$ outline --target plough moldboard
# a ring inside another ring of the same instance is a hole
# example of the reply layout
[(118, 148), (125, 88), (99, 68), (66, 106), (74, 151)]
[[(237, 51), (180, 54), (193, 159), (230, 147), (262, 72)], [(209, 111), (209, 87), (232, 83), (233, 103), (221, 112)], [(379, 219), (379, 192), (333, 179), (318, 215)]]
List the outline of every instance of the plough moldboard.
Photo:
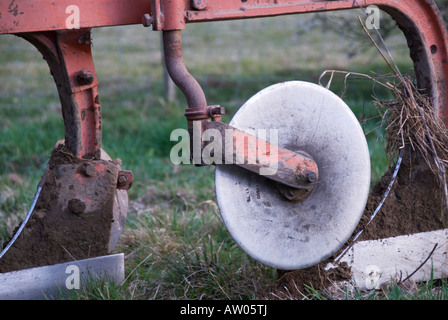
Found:
[[(47, 170), (38, 187), (35, 204), (0, 255), (0, 279), (18, 279), (21, 275), (39, 274), (56, 265), (54, 277), (60, 279), (61, 266), (74, 261), (101, 260), (96, 269), (100, 275), (116, 269), (115, 279), (123, 279), (122, 259), (103, 260), (114, 249), (124, 225), (127, 212), (127, 192), (134, 179), (132, 172), (123, 169), (120, 161), (110, 159), (102, 148), (102, 133), (100, 95), (91, 49), (91, 29), (101, 27), (139, 24), (153, 31), (162, 33), (165, 63), (169, 75), (185, 96), (187, 104), (185, 114), (190, 134), (192, 151), (200, 150), (196, 165), (215, 165), (217, 199), (225, 225), (237, 243), (252, 257), (272, 267), (287, 270), (303, 269), (321, 263), (343, 249), (360, 223), (370, 193), (370, 154), (361, 126), (345, 102), (326, 88), (302, 81), (290, 81), (273, 85), (257, 93), (243, 105), (228, 125), (221, 121), (222, 108), (218, 105), (209, 105), (203, 90), (184, 64), (181, 32), (192, 23), (359, 9), (375, 6), (392, 16), (406, 37), (414, 65), (418, 88), (429, 96), (435, 113), (448, 125), (448, 36), (445, 24), (434, 0), (341, 0), (337, 1), (279, 0), (137, 0), (130, 2), (120, 0), (44, 1), (20, 0), (0, 2), (0, 34), (15, 34), (35, 46), (48, 64), (59, 94), (66, 136), (54, 148)], [(353, 277), (368, 289), (377, 286), (372, 273), (383, 279), (395, 276), (399, 266), (406, 273), (429, 252), (438, 277), (447, 272), (446, 246), (447, 233), (443, 230), (407, 235), (402, 238), (372, 240), (355, 244), (341, 260), (353, 267)], [(212, 161), (202, 156), (204, 150), (211, 149), (211, 143), (200, 138), (211, 129), (222, 134), (222, 150), (215, 150)], [(278, 133), (278, 140), (258, 134), (270, 130)], [(427, 277), (427, 272), (414, 273), (421, 279)], [(18, 298), (7, 292), (3, 298)], [(410, 255), (415, 261), (408, 264)]]

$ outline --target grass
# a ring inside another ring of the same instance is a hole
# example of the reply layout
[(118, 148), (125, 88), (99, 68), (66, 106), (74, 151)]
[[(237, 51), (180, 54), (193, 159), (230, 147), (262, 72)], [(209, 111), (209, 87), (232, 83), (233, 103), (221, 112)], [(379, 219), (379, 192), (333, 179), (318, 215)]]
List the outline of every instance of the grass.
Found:
[(448, 295), (448, 281), (446, 278), (442, 279), (434, 279), (431, 277), (429, 281), (416, 283), (414, 282), (400, 284), (392, 281), (380, 289), (367, 292), (361, 292), (355, 287), (349, 285), (332, 289), (331, 293), (327, 290), (317, 290), (311, 286), (307, 286), (307, 294), (303, 299), (310, 300), (363, 300), (391, 300), (395, 301), (400, 300), (429, 300), (433, 301), (442, 300), (446, 300)]
[[(170, 131), (187, 126), (183, 115), (185, 101), (178, 90), (175, 101), (168, 101), (163, 94), (163, 71), (161, 67), (160, 34), (138, 26), (97, 29), (93, 31), (94, 57), (100, 84), (103, 126), (103, 147), (112, 158), (120, 157), (124, 168), (133, 171), (136, 180), (129, 192), (130, 206), (125, 229), (115, 251), (126, 254), (126, 280), (122, 285), (104, 281), (94, 281), (67, 298), (83, 300), (181, 299), (256, 299), (276, 280), (276, 271), (249, 258), (235, 243), (223, 225), (216, 202), (212, 167), (175, 166), (170, 162), (169, 153), (174, 143), (169, 141)], [(183, 32), (185, 64), (203, 86), (209, 103), (225, 106), (227, 113), (223, 119), (226, 123), (241, 105), (259, 90), (275, 82), (300, 79), (315, 82), (325, 69), (338, 69), (369, 73), (383, 73), (388, 71), (372, 49), (349, 58), (345, 51), (350, 42), (336, 34), (320, 30), (304, 33), (298, 32), (311, 21), (308, 16), (244, 21), (191, 25)], [(55, 88), (46, 66), (35, 49), (22, 40), (12, 36), (2, 36), (0, 43), (2, 67), (0, 71), (0, 242), (4, 241), (28, 210), (37, 184), (45, 168), (53, 145), (64, 136), (63, 124)], [(372, 89), (372, 83), (361, 79), (354, 79), (349, 81), (345, 100), (359, 119), (367, 135), (372, 161), (372, 183), (377, 182), (388, 166), (384, 150), (383, 134), (377, 112), (371, 102), (373, 94), (387, 98), (384, 92)], [(420, 299), (426, 295), (412, 296), (397, 287), (392, 287), (381, 297), (387, 299), (405, 297)], [(393, 51), (401, 58), (406, 51), (399, 36), (393, 36)], [(435, 285), (446, 293), (446, 284), (433, 281), (420, 287), (429, 295)], [(333, 92), (342, 93), (342, 81), (334, 81)], [(404, 70), (410, 67), (408, 59), (402, 58), (399, 62)], [(356, 295), (347, 298), (373, 298)]]

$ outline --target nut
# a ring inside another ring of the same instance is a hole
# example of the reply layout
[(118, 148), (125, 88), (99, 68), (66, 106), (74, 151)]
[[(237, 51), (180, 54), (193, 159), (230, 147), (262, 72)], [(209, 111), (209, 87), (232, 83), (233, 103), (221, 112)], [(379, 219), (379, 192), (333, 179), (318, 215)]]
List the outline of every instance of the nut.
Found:
[(121, 175), (118, 178), (118, 182), (116, 183), (120, 186), (124, 186), (128, 181), (127, 177), (125, 176), (127, 175)]
[(151, 14), (144, 14), (142, 17), (142, 23), (144, 27), (148, 27), (152, 25), (153, 21), (153, 18), (149, 15)]
[(119, 172), (117, 180), (117, 189), (129, 190), (132, 185), (134, 179), (132, 171), (124, 170)]
[(284, 185), (280, 183), (276, 183), (277, 189), (281, 195), (285, 198), (290, 201), (299, 202), (303, 202), (310, 196), (313, 191), (313, 189), (295, 189)]

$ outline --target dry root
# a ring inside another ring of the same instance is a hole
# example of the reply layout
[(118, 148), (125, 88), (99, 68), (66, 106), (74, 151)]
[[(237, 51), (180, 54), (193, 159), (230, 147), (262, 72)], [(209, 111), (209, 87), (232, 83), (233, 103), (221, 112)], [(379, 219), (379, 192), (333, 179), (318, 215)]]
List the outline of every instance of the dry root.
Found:
[(448, 195), (447, 176), (446, 174), (448, 166), (448, 130), (445, 124), (439, 116), (437, 110), (433, 107), (432, 99), (418, 89), (412, 82), (410, 77), (405, 77), (398, 73), (395, 76), (396, 81), (381, 82), (382, 77), (374, 77), (364, 74), (333, 70), (327, 70), (321, 76), (319, 80), (320, 84), (323, 77), (330, 72), (330, 79), (326, 86), (328, 89), (335, 74), (340, 73), (345, 74), (344, 83), (346, 84), (348, 77), (352, 75), (365, 77), (393, 92), (394, 99), (390, 101), (382, 101), (375, 99), (373, 102), (377, 107), (382, 119), (382, 126), (385, 130), (386, 136), (386, 153), (391, 163), (396, 159), (400, 149), (408, 147), (422, 155), (426, 163), (437, 178), (444, 195), (444, 200), (445, 206), (448, 210)]

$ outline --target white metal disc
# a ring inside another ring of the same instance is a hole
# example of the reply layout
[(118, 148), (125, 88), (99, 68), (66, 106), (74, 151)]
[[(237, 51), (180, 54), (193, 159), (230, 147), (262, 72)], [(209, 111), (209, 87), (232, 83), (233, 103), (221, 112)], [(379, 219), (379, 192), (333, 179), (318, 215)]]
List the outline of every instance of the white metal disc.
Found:
[(265, 177), (252, 173), (234, 165), (221, 164), (216, 166), (215, 178), (217, 201), (226, 227), (236, 242), (253, 258), (267, 265), (286, 270), (302, 269), (319, 263), (328, 258), (343, 246), (355, 229), (364, 211), (370, 188), (370, 156), (364, 133), (358, 121), (348, 106), (337, 96), (330, 91), (315, 84), (298, 81), (291, 81), (273, 85), (259, 92), (242, 106), (231, 121), (229, 125), (256, 135), (257, 129), (266, 129), (268, 141), (272, 130), (278, 130), (278, 143), (281, 147), (296, 151), (304, 151), (316, 161), (319, 171), (319, 181), (310, 197), (302, 203), (286, 200), (278, 191), (276, 185)]

